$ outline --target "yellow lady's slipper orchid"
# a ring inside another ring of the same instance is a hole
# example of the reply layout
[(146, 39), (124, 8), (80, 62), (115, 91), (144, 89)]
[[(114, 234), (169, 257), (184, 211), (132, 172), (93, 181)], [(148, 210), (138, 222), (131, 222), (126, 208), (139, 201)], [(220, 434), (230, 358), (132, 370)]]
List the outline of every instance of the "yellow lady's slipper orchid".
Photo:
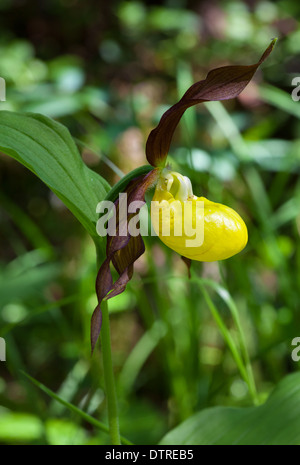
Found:
[[(146, 157), (153, 170), (147, 166), (130, 172), (111, 189), (106, 200), (114, 201), (116, 215), (119, 219), (116, 225), (116, 235), (108, 235), (106, 251), (106, 258), (99, 269), (96, 281), (98, 304), (92, 316), (91, 327), (91, 343), (93, 351), (100, 332), (102, 320), (101, 303), (123, 292), (132, 277), (135, 261), (144, 253), (145, 247), (141, 235), (132, 235), (128, 223), (132, 217), (131, 213), (120, 220), (118, 194), (122, 192), (128, 194), (128, 205), (132, 202), (145, 202), (146, 191), (156, 184), (155, 194), (151, 204), (151, 218), (154, 231), (166, 245), (188, 260), (213, 261), (226, 259), (241, 251), (245, 247), (248, 238), (247, 229), (241, 217), (232, 209), (224, 205), (212, 202), (203, 197), (197, 197), (193, 195), (191, 183), (188, 178), (164, 168), (174, 132), (185, 111), (190, 107), (203, 102), (228, 100), (237, 97), (251, 80), (257, 69), (270, 54), (277, 39), (273, 39), (257, 63), (250, 65), (225, 66), (211, 70), (204, 79), (195, 83), (186, 91), (182, 98), (163, 114), (157, 126), (149, 134), (146, 145)], [(114, 282), (111, 273), (110, 264), (114, 266), (119, 276)]]
[[(208, 262), (226, 259), (238, 253), (246, 246), (248, 238), (247, 228), (241, 217), (232, 209), (224, 205), (210, 201), (204, 197), (198, 197), (193, 194), (191, 182), (188, 178), (164, 168), (158, 181), (151, 204), (151, 219), (155, 231), (164, 244), (184, 257), (189, 259)], [(194, 245), (193, 241), (196, 242), (197, 232), (202, 240)]]

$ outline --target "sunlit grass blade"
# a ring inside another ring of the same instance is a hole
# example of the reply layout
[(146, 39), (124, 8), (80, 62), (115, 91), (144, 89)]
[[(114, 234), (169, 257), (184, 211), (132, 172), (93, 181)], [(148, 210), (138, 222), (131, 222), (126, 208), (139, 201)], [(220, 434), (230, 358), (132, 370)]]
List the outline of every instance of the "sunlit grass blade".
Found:
[(248, 386), (250, 394), (252, 395), (253, 401), (256, 401), (251, 391), (251, 387), (249, 384), (248, 374), (236, 343), (233, 338), (230, 332), (223, 321), (219, 312), (208, 293), (204, 285), (200, 279), (198, 279), (198, 283), (201, 290), (204, 298), (213, 317), (230, 351), (239, 371), (241, 376)]
[(86, 149), (98, 157), (100, 161), (102, 160), (115, 174), (121, 178), (126, 175), (124, 174), (122, 170), (105, 155), (94, 150), (89, 146), (85, 143), (77, 138), (74, 138), (74, 141), (80, 146)]
[(123, 367), (119, 377), (118, 383), (120, 388), (123, 392), (123, 395), (131, 391), (133, 385), (143, 365), (153, 351), (156, 347), (159, 342), (166, 332), (165, 324), (157, 320), (153, 325), (141, 338), (138, 343), (137, 343), (128, 357)]
[[(67, 408), (71, 411), (78, 415), (85, 421), (96, 427), (98, 429), (108, 434), (109, 434), (109, 430), (108, 426), (101, 422), (97, 420), (77, 407), (61, 398), (43, 384), (38, 381), (22, 370), (21, 373), (25, 376), (35, 385), (49, 396)], [(125, 438), (121, 436), (121, 440), (123, 444), (128, 445), (133, 445), (130, 441)]]
[[(183, 116), (180, 124), (184, 127), (184, 131), (182, 131), (182, 138), (189, 151), (189, 157), (191, 166), (193, 167), (193, 160), (191, 155), (191, 151), (194, 143), (196, 139), (197, 128), (196, 113), (196, 107), (190, 107)], [(184, 61), (179, 61), (177, 68), (177, 78), (178, 98), (181, 98), (184, 93), (188, 87), (192, 85), (194, 81), (190, 65)]]
[[(183, 279), (191, 283), (195, 283), (199, 287), (211, 313), (219, 329), (224, 340), (228, 347), (237, 366), (239, 372), (242, 378), (246, 383), (251, 397), (254, 404), (258, 404), (258, 399), (249, 356), (246, 345), (245, 339), (238, 314), (238, 310), (233, 300), (227, 290), (210, 279), (201, 279), (191, 267), (191, 278), (172, 275), (168, 275), (164, 276), (164, 280)], [(227, 305), (230, 311), (238, 333), (239, 340), (237, 344), (222, 318), (219, 311), (215, 305), (206, 288), (206, 286), (210, 286), (215, 292), (217, 292)], [(149, 278), (143, 282), (157, 282), (157, 279)]]
[(280, 89), (275, 87), (268, 84), (264, 84), (259, 87), (259, 94), (261, 99), (277, 108), (298, 118), (300, 118), (300, 106), (298, 102), (294, 102), (290, 94)]
[(258, 400), (256, 388), (253, 373), (245, 339), (243, 328), (242, 328), (238, 310), (234, 301), (228, 291), (228, 290), (218, 284), (214, 281), (207, 279), (201, 279), (202, 283), (209, 286), (216, 291), (221, 298), (225, 302), (229, 309), (238, 332), (240, 349), (243, 357), (245, 366), (247, 373), (247, 382), (252, 398), (257, 405)]
[[(221, 102), (212, 102), (209, 104), (204, 104), (217, 123), (227, 140), (229, 145), (236, 156), (241, 162), (246, 162), (250, 160), (248, 148), (243, 138), (243, 137), (233, 119)], [(268, 196), (260, 177), (256, 170), (248, 166), (244, 173), (245, 178), (249, 187), (254, 201), (257, 205), (257, 212), (260, 216), (263, 223), (265, 219), (265, 215), (271, 213), (271, 208)]]
[(260, 173), (255, 167), (247, 163), (248, 157), (248, 149), (243, 137), (231, 116), (224, 107), (221, 102), (213, 102), (209, 105), (205, 106), (211, 114), (222, 131), (229, 145), (234, 153), (244, 164), (243, 171), (243, 175), (252, 197), (253, 205), (253, 211), (260, 221), (260, 227), (267, 242), (267, 246), (277, 263), (277, 270), (285, 298), (289, 305), (294, 306), (292, 295), (293, 291), (291, 283), (288, 279), (288, 268), (287, 263), (278, 245), (277, 239), (271, 220), (273, 211), (270, 199)]

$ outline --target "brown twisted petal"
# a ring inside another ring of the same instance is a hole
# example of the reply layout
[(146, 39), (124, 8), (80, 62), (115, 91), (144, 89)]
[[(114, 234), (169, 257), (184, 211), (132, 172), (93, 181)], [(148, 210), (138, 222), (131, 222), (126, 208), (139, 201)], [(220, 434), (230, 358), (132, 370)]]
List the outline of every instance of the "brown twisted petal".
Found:
[[(132, 277), (133, 273), (134, 262), (144, 253), (145, 249), (143, 240), (141, 235), (135, 236), (131, 236), (128, 230), (128, 223), (137, 213), (128, 214), (119, 220), (119, 198), (114, 202), (116, 207), (115, 216), (108, 221), (115, 221), (117, 218), (116, 231), (116, 235), (107, 237), (107, 242), (106, 253), (107, 257), (99, 269), (96, 280), (96, 291), (98, 300), (98, 304), (93, 313), (91, 321), (91, 347), (93, 352), (100, 333), (102, 321), (101, 307), (101, 303), (104, 299), (107, 300), (123, 292)], [(134, 201), (144, 201), (146, 191), (151, 187), (158, 177), (158, 168), (153, 170), (130, 181), (125, 190), (127, 194), (127, 199), (128, 205)], [(111, 262), (120, 276), (113, 284), (113, 280), (110, 267)], [(120, 231), (125, 232), (125, 235), (120, 235)]]
[(151, 131), (146, 144), (146, 156), (149, 163), (153, 166), (163, 166), (168, 153), (174, 132), (183, 114), (187, 108), (202, 102), (223, 100), (235, 98), (241, 93), (250, 81), (259, 66), (270, 54), (275, 44), (276, 39), (274, 39), (256, 64), (245, 66), (227, 66), (214, 69), (210, 71), (205, 79), (192, 85), (183, 96), (180, 101), (173, 106), (163, 114), (157, 127)]

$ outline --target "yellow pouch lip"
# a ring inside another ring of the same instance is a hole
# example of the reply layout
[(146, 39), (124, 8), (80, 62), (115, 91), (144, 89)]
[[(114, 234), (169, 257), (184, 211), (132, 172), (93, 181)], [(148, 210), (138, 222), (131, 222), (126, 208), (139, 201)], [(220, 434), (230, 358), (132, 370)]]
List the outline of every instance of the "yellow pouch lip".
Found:
[[(176, 222), (176, 207), (174, 195), (170, 191), (170, 182), (168, 186), (169, 177), (173, 176), (182, 183), (186, 183), (188, 178), (184, 177), (178, 173), (170, 171), (167, 172), (168, 177), (166, 177), (166, 171), (163, 170), (154, 194), (153, 201), (161, 202), (162, 200), (166, 201), (169, 205), (171, 213), (171, 220), (170, 236), (162, 236), (162, 225), (163, 219), (161, 214), (158, 222), (153, 225), (155, 232), (163, 243), (176, 252), (185, 257), (193, 260), (210, 262), (229, 258), (243, 250), (247, 243), (248, 239), (248, 234), (246, 225), (238, 213), (231, 208), (225, 205), (211, 201), (202, 196), (198, 197), (193, 194), (191, 190), (185, 200), (180, 200), (181, 204), (187, 200), (191, 200), (193, 204), (199, 201), (204, 202), (204, 240), (202, 245), (198, 247), (186, 247), (186, 240), (191, 238), (184, 235), (178, 236), (172, 235), (172, 230), (174, 230), (174, 222)], [(155, 204), (151, 205), (151, 211), (156, 208)], [(186, 193), (186, 188), (181, 191)]]

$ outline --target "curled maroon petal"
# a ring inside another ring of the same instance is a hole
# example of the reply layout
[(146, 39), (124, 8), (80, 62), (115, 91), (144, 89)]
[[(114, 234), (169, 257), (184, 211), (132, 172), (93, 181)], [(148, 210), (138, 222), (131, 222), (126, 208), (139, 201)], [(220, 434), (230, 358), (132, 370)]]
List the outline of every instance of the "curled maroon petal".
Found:
[[(98, 300), (98, 304), (92, 316), (91, 325), (91, 347), (93, 352), (100, 333), (102, 320), (101, 313), (101, 304), (104, 299), (107, 300), (123, 292), (132, 277), (133, 273), (134, 262), (144, 253), (145, 249), (143, 240), (140, 234), (136, 236), (132, 236), (129, 231), (128, 224), (132, 218), (139, 213), (137, 212), (119, 216), (119, 210), (120, 206), (118, 198), (114, 203), (116, 208), (113, 217), (108, 221), (116, 221), (116, 226), (115, 235), (107, 237), (106, 258), (98, 272), (96, 280), (96, 291)], [(145, 193), (151, 187), (158, 177), (158, 170), (154, 169), (148, 173), (131, 180), (124, 191), (127, 195), (127, 201), (128, 205), (135, 201), (145, 202)], [(119, 276), (115, 283), (113, 280), (110, 267), (112, 262)]]
[(214, 69), (210, 71), (205, 79), (192, 85), (183, 96), (179, 102), (174, 105), (162, 115), (161, 119), (157, 127), (151, 131), (146, 144), (146, 154), (148, 162), (153, 166), (164, 166), (174, 132), (185, 110), (194, 105), (207, 101), (216, 101), (230, 99), (237, 97), (244, 89), (250, 81), (259, 66), (270, 54), (275, 44), (276, 39), (274, 39), (256, 64), (245, 66), (227, 66)]

